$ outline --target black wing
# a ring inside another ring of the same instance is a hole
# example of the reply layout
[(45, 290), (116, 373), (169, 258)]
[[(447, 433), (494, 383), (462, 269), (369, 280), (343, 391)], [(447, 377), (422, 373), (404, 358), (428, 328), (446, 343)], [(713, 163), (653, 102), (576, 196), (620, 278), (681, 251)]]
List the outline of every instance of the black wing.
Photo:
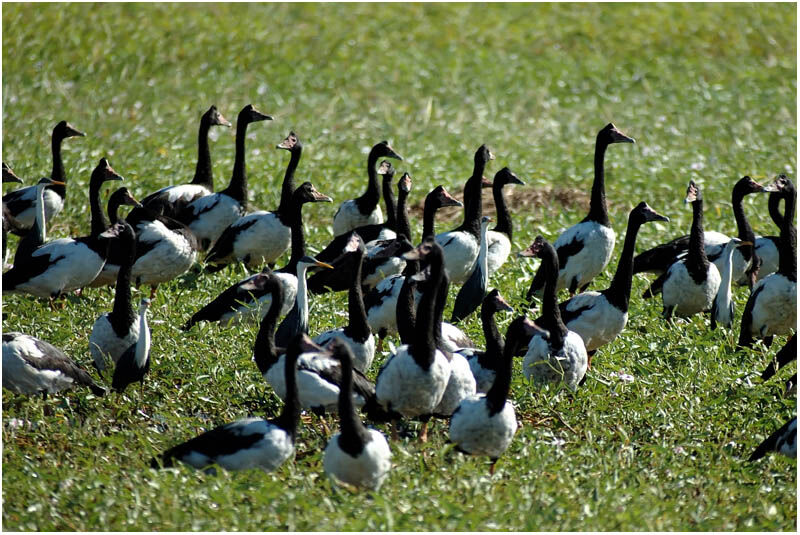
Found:
[[(223, 291), (220, 295), (196, 312), (181, 329), (188, 330), (196, 323), (200, 321), (219, 321), (224, 314), (234, 311), (242, 305), (255, 303), (259, 298), (269, 293), (266, 287), (266, 278), (262, 272), (237, 283)], [(246, 285), (247, 289), (242, 287)]]
[(780, 428), (774, 432), (758, 446), (748, 459), (748, 461), (754, 461), (763, 457), (769, 452), (778, 450), (780, 445), (787, 442), (790, 444), (796, 441), (796, 427), (792, 434), (789, 431), (790, 426), (796, 422), (796, 417), (787, 422)]
[(234, 253), (234, 245), (240, 234), (255, 224), (258, 221), (254, 218), (239, 225), (238, 221), (228, 226), (223, 232), (220, 237), (215, 243), (206, 257), (206, 262), (210, 263), (235, 261), (235, 259), (228, 258)]
[(660, 273), (665, 272), (675, 261), (679, 254), (688, 250), (689, 239), (689, 235), (685, 235), (674, 239), (669, 242), (654, 247), (635, 256), (633, 266), (633, 273), (647, 272)]
[(762, 380), (766, 380), (774, 376), (777, 370), (783, 367), (793, 360), (796, 360), (797, 356), (797, 349), (796, 332), (777, 353), (774, 359), (767, 367), (761, 375)]
[(112, 379), (112, 388), (121, 393), (131, 384), (135, 382), (142, 382), (150, 366), (150, 354), (146, 356), (144, 367), (139, 367), (136, 362), (135, 358), (136, 350), (136, 342), (126, 349), (117, 362)]
[[(263, 438), (263, 434), (257, 432), (245, 434), (238, 421), (216, 427), (168, 450), (162, 456), (162, 463), (164, 467), (173, 467), (173, 459), (180, 460), (194, 452), (210, 457), (208, 464), (212, 464), (217, 457), (234, 454), (241, 450), (248, 449)], [(157, 460), (153, 459), (151, 465), (154, 469), (159, 467)]]

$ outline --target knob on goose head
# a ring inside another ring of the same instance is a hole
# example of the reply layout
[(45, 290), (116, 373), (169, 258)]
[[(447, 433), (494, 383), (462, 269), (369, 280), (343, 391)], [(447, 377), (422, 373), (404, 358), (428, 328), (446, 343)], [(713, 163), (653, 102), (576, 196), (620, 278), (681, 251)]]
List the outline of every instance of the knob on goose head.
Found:
[(378, 175), (382, 175), (386, 179), (390, 180), (394, 176), (395, 170), (391, 163), (386, 160), (380, 162), (377, 172)]
[(609, 144), (616, 143), (635, 143), (635, 139), (626, 135), (616, 128), (613, 123), (608, 123), (598, 134), (598, 139), (602, 140)]
[(411, 177), (408, 172), (404, 172), (398, 182), (398, 188), (405, 193), (409, 193), (411, 190), (412, 182)]
[(106, 158), (101, 158), (98, 164), (91, 174), (91, 181), (99, 181), (100, 183), (113, 180), (123, 180), (123, 177), (118, 174), (110, 165)]

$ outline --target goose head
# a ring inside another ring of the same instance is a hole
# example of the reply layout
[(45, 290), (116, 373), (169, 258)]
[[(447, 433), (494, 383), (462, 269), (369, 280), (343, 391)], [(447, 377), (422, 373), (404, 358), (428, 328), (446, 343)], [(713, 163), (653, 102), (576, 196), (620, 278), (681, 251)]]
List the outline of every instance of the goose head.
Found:
[(753, 193), (771, 192), (776, 191), (774, 188), (774, 184), (770, 184), (766, 186), (762, 185), (749, 176), (746, 175), (737, 181), (733, 189), (733, 193), (734, 197), (738, 195), (742, 196)]
[(107, 181), (117, 180), (121, 181), (124, 178), (118, 174), (110, 165), (106, 158), (101, 158), (98, 164), (93, 171), (91, 176), (90, 183), (93, 184), (101, 184)]
[(494, 155), (483, 143), (477, 150), (474, 157), (475, 164), (485, 165), (488, 161), (496, 159)]
[(145, 314), (147, 310), (151, 303), (151, 301), (149, 298), (145, 298), (140, 301), (139, 312), (140, 316)]
[(108, 240), (118, 238), (126, 238), (135, 239), (135, 233), (130, 225), (123, 221), (119, 221), (103, 232), (99, 234), (99, 238)]
[(48, 177), (43, 177), (36, 183), (37, 190), (45, 188), (46, 186), (55, 185), (65, 185), (64, 182), (57, 181), (52, 179)]
[(22, 183), (22, 181), (5, 162), (2, 162), (2, 182), (4, 183), (11, 182)]
[(295, 199), (302, 203), (315, 202), (332, 202), (333, 199), (319, 192), (310, 182), (306, 181), (296, 189), (293, 195)]
[(524, 185), (524, 182), (519, 179), (516, 174), (511, 171), (508, 167), (504, 167), (494, 175), (493, 184), (497, 184), (501, 187), (509, 184)]
[(80, 131), (79, 131), (67, 122), (62, 120), (54, 127), (53, 136), (58, 139), (65, 139), (71, 137), (82, 137), (86, 134)]
[(213, 125), (231, 127), (231, 123), (218, 111), (215, 105), (212, 105), (202, 117), (202, 121), (211, 126)]
[(529, 247), (524, 250), (519, 252), (517, 256), (524, 257), (536, 257), (540, 254), (544, 247), (545, 239), (539, 234), (534, 240)]
[(402, 161), (403, 159), (400, 155), (395, 152), (393, 148), (389, 145), (388, 141), (384, 140), (379, 142), (372, 148), (372, 152), (379, 158), (386, 157), (396, 159)]
[(398, 189), (405, 193), (409, 193), (411, 189), (412, 183), (411, 176), (405, 171), (398, 182)]
[(239, 112), (237, 121), (246, 124), (266, 120), (273, 120), (272, 116), (267, 115), (262, 113), (255, 108), (252, 104), (248, 104)]
[(495, 288), (486, 295), (483, 300), (482, 306), (487, 307), (494, 313), (502, 311), (513, 311), (513, 307), (503, 298), (498, 289)]
[(401, 256), (406, 260), (423, 260), (432, 255), (442, 255), (442, 249), (436, 242), (434, 236), (428, 236), (422, 243), (412, 250), (405, 253)]
[(692, 180), (690, 180), (687, 190), (686, 196), (684, 202), (686, 204), (692, 203), (702, 200), (702, 194), (701, 190), (697, 184)]
[(316, 267), (328, 269), (335, 269), (332, 265), (322, 262), (321, 262), (310, 256), (307, 255), (302, 257), (299, 261), (297, 265), (297, 273), (300, 274), (304, 273), (308, 268), (312, 267)]
[(280, 143), (275, 148), (287, 150), (291, 152), (302, 148), (302, 144), (299, 139), (297, 135), (292, 131), (290, 131), (289, 135)]
[(460, 207), (464, 204), (451, 196), (442, 185), (439, 185), (430, 192), (426, 198), (426, 204), (431, 203), (436, 209), (446, 207), (456, 206)]
[(387, 160), (384, 160), (380, 162), (377, 174), (383, 176), (383, 181), (386, 182), (391, 183), (395, 173), (395, 170), (391, 163)]
[(126, 205), (142, 208), (142, 204), (138, 202), (130, 192), (127, 187), (121, 187), (114, 191), (111, 195), (108, 201), (109, 205), (116, 204), (117, 206)]
[(507, 328), (505, 340), (506, 350), (516, 355), (523, 346), (528, 344), (531, 338), (537, 334), (546, 338), (549, 337), (549, 333), (535, 324), (535, 323), (525, 316), (521, 316), (514, 319)]
[(491, 217), (487, 216), (482, 216), (481, 221), (481, 226), (482, 232), (485, 236), (485, 234), (492, 220)]
[(598, 134), (597, 138), (598, 142), (602, 142), (606, 144), (621, 143), (635, 143), (635, 139), (626, 135), (616, 128), (616, 126), (612, 123), (608, 123)]
[(640, 223), (651, 222), (656, 221), (669, 222), (669, 218), (658, 213), (649, 206), (646, 202), (642, 201), (631, 211), (631, 217), (638, 221)]

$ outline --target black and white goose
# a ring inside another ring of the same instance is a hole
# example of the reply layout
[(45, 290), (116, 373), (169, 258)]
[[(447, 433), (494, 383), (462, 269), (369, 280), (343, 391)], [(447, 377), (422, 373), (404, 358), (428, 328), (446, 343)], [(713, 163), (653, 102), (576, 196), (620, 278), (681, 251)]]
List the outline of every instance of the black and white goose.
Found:
[[(8, 253), (7, 244), (7, 234), (10, 229), (22, 228), (21, 224), (17, 221), (3, 202), (2, 207), (2, 261), (4, 270), (7, 262)], [(2, 183), (22, 183), (22, 181), (5, 162), (2, 162)]]
[(283, 370), (287, 391), (284, 406), (280, 415), (270, 420), (252, 417), (241, 419), (215, 428), (168, 450), (158, 459), (153, 459), (150, 465), (154, 468), (173, 466), (174, 461), (178, 460), (198, 469), (205, 469), (214, 463), (228, 470), (239, 470), (259, 468), (265, 471), (274, 471), (294, 455), (294, 447), (301, 408), (299, 404), (295, 370), (298, 357), (304, 350), (304, 337), (298, 337), (289, 344)]
[(549, 383), (563, 383), (574, 392), (587, 372), (588, 358), (585, 345), (580, 335), (568, 329), (562, 320), (557, 301), (557, 282), (559, 270), (557, 251), (541, 236), (537, 236), (529, 249), (530, 253), (539, 257), (542, 261), (540, 269), (545, 269), (545, 282), (542, 309), (543, 313), (537, 331), (530, 340), (527, 351), (524, 357), (522, 367), (525, 378), (538, 386)]
[[(777, 270), (779, 266), (779, 251), (780, 237), (772, 235), (770, 236), (756, 236), (755, 241), (755, 252), (757, 257), (760, 262), (756, 276), (756, 281), (760, 280)], [(780, 203), (782, 199), (780, 192), (776, 191), (770, 193), (768, 201), (768, 209), (771, 219), (780, 231), (782, 224), (783, 216), (780, 209)], [(785, 175), (779, 175), (778, 178), (785, 177)]]
[(351, 283), (348, 295), (348, 324), (344, 327), (329, 330), (314, 337), (313, 341), (321, 346), (326, 346), (332, 339), (341, 340), (349, 347), (353, 355), (353, 365), (359, 372), (366, 372), (371, 366), (375, 353), (375, 342), (374, 337), (367, 322), (362, 291), (362, 265), (366, 251), (362, 239), (355, 233), (348, 248), (348, 261), (333, 269), (342, 269), (347, 271), (351, 279)]
[(675, 262), (669, 268), (664, 276), (662, 290), (663, 314), (666, 319), (670, 319), (675, 314), (685, 317), (711, 309), (712, 304), (721, 283), (721, 277), (716, 265), (708, 260), (704, 246), (703, 217), (703, 200), (701, 191), (694, 181), (690, 181), (685, 202), (692, 204), (693, 214), (689, 246), (686, 257)]
[[(750, 244), (734, 250), (733, 281), (739, 284), (748, 284), (751, 288), (755, 281), (755, 270), (753, 248), (755, 236), (743, 208), (744, 197), (748, 194), (776, 191), (774, 184), (763, 186), (748, 176), (744, 176), (734, 184), (732, 192), (732, 207), (737, 227), (739, 240)], [(665, 244), (659, 245), (636, 256), (634, 260), (634, 274), (642, 272), (652, 272), (661, 275), (676, 261), (684, 257), (689, 246), (690, 236), (684, 235)], [(715, 264), (720, 273), (723, 269), (724, 258), (723, 252), (731, 237), (716, 231), (704, 231), (703, 237), (704, 249), (709, 260)], [(648, 298), (658, 293), (663, 285), (663, 277), (659, 277), (644, 294), (643, 298)]]
[(508, 210), (502, 189), (509, 184), (525, 185), (507, 166), (494, 175), (492, 186), (493, 197), (496, 210), (497, 223), (494, 228), (488, 231), (488, 251), (487, 255), (488, 277), (492, 276), (506, 261), (511, 251), (513, 236), (513, 225), (511, 215)]
[[(45, 190), (44, 196), (45, 216), (45, 223), (49, 222), (62, 210), (66, 193), (66, 183), (67, 179), (61, 155), (61, 145), (63, 140), (75, 136), (84, 136), (85, 134), (77, 130), (65, 121), (61, 121), (53, 129), (51, 138), (52, 158), (53, 162), (51, 174), (49, 178), (62, 184), (54, 184)], [(30, 186), (9, 192), (3, 196), (3, 203), (8, 206), (9, 212), (21, 226), (15, 233), (22, 235), (33, 226), (35, 215), (36, 191), (35, 186)]]
[(483, 216), (481, 224), (481, 240), (478, 258), (472, 273), (469, 278), (460, 289), (456, 297), (451, 319), (451, 323), (456, 323), (469, 316), (473, 311), (477, 309), (485, 296), (488, 285), (489, 272), (488, 265), (488, 246), (489, 242), (488, 235), (488, 227), (491, 220), (488, 216)]
[(378, 430), (365, 428), (355, 410), (352, 397), (353, 387), (353, 356), (347, 344), (336, 339), (330, 348), (334, 358), (341, 362), (341, 373), (342, 377), (338, 402), (340, 422), (340, 431), (329, 440), (323, 455), (323, 467), (325, 472), (337, 481), (358, 487), (373, 490), (379, 490), (391, 467), (391, 451), (384, 435)]
[[(211, 321), (226, 324), (237, 323), (243, 319), (261, 319), (266, 313), (271, 297), (264, 289), (264, 272), (247, 277), (228, 288), (192, 316), (182, 329), (187, 330), (200, 321)], [(310, 182), (305, 182), (295, 190), (293, 197), (291, 221), (291, 256), (287, 264), (275, 273), (283, 281), (285, 294), (284, 307), (280, 315), (288, 314), (294, 303), (297, 291), (297, 270), (299, 261), (306, 256), (305, 241), (302, 220), (302, 208), (305, 203), (329, 198), (318, 192)]]
[(497, 460), (509, 447), (518, 427), (513, 403), (508, 400), (513, 366), (513, 359), (517, 349), (527, 337), (532, 336), (534, 325), (524, 316), (518, 318), (511, 323), (507, 331), (505, 348), (500, 352), (495, 352), (501, 347), (492, 347), (490, 358), (498, 362), (496, 378), (487, 393), (474, 395), (462, 401), (452, 416), (449, 429), (450, 441), (456, 445), (457, 450), (470, 455), (488, 456), (491, 461), (490, 473), (493, 474)]
[(108, 249), (108, 239), (116, 236), (113, 228), (106, 231), (100, 197), (100, 189), (104, 181), (123, 179), (111, 167), (104, 157), (91, 174), (90, 188), (91, 230), (90, 236), (78, 238), (62, 238), (43, 244), (24, 257), (15, 255), (15, 267), (3, 274), (3, 292), (22, 292), (45, 298), (52, 298), (73, 290), (87, 286), (100, 272), (106, 260)]
[(751, 346), (756, 338), (764, 338), (766, 346), (770, 344), (773, 336), (785, 334), (796, 328), (797, 314), (797, 295), (796, 272), (797, 259), (795, 217), (796, 191), (793, 182), (784, 176), (775, 181), (785, 202), (785, 207), (780, 234), (779, 267), (777, 271), (756, 283), (749, 297), (743, 313), (738, 344), (747, 347)]
[(152, 203), (156, 203), (163, 208), (163, 215), (174, 218), (178, 218), (187, 205), (198, 198), (212, 194), (214, 190), (212, 165), (208, 139), (211, 126), (222, 126), (231, 127), (231, 124), (217, 109), (213, 104), (201, 117), (198, 138), (198, 159), (193, 179), (190, 183), (164, 187), (146, 196), (142, 201), (142, 205), (150, 207)]
[(2, 336), (2, 354), (3, 358), (2, 375), (2, 387), (14, 392), (27, 395), (53, 394), (77, 386), (87, 386), (96, 396), (104, 396), (105, 389), (97, 385), (85, 370), (79, 366), (59, 349), (44, 341), (29, 335), (17, 332), (4, 332)]
[(475, 152), (473, 174), (464, 185), (464, 219), (461, 225), (456, 229), (436, 235), (436, 241), (444, 249), (445, 263), (452, 284), (463, 284), (469, 277), (472, 272), (479, 253), (480, 243), (480, 229), (482, 214), (482, 190), (484, 178), (483, 174), (486, 164), (495, 157), (484, 144)]
[(120, 356), (116, 363), (112, 379), (112, 388), (121, 393), (132, 383), (139, 382), (143, 384), (144, 378), (150, 368), (151, 363), (150, 352), (151, 338), (146, 315), (150, 303), (150, 299), (143, 299), (140, 303), (138, 317), (139, 324), (138, 328), (139, 334), (135, 343), (131, 344)]
[(774, 358), (764, 370), (761, 375), (761, 379), (765, 381), (774, 376), (776, 372), (792, 361), (797, 359), (797, 334), (795, 333), (788, 339), (786, 343), (776, 354)]
[[(564, 231), (556, 240), (553, 245), (557, 251), (560, 270), (558, 274), (557, 291), (567, 287), (571, 295), (585, 290), (595, 276), (602, 272), (610, 260), (613, 252), (616, 236), (610, 225), (606, 203), (604, 165), (605, 154), (608, 146), (615, 143), (635, 143), (634, 139), (627, 136), (618, 130), (613, 124), (609, 123), (597, 134), (594, 159), (594, 179), (592, 187), (589, 213), (582, 221)], [(541, 293), (544, 285), (544, 277), (540, 268), (532, 282), (527, 295), (529, 299)]]
[[(393, 355), (389, 356), (379, 372), (376, 382), (376, 394), (378, 402), (388, 412), (395, 412), (407, 418), (431, 415), (441, 400), (447, 386), (451, 371), (449, 362), (441, 351), (436, 347), (435, 324), (437, 299), (440, 286), (445, 275), (443, 251), (433, 238), (427, 238), (413, 251), (405, 253), (406, 260), (427, 260), (431, 270), (430, 279), (423, 293), (417, 312), (415, 339), (409, 344), (400, 346)], [(427, 440), (423, 434), (420, 440)]]
[(140, 323), (131, 300), (131, 273), (136, 254), (136, 237), (132, 228), (126, 221), (122, 220), (114, 224), (120, 226), (118, 242), (125, 247), (126, 255), (121, 261), (121, 265), (117, 275), (114, 303), (112, 311), (102, 315), (94, 322), (89, 339), (89, 349), (96, 369), (102, 373), (109, 362), (116, 363), (124, 352), (138, 340)]
[(513, 311), (512, 307), (505, 301), (497, 289), (493, 289), (483, 300), (481, 307), (481, 322), (486, 345), (485, 350), (475, 349), (462, 349), (458, 352), (466, 357), (476, 382), (476, 392), (485, 394), (493, 385), (499, 369), (503, 364), (500, 357), (503, 353), (504, 342), (499, 332), (495, 319), (495, 314), (501, 311)]
[(765, 456), (767, 453), (774, 452), (780, 453), (788, 457), (797, 457), (797, 418), (795, 416), (774, 432), (758, 446), (748, 459), (748, 461), (755, 461)]
[[(290, 151), (290, 159), (285, 174), (282, 186), (280, 204), (274, 212), (258, 211), (243, 216), (227, 227), (206, 257), (206, 262), (218, 265), (212, 271), (234, 262), (241, 261), (253, 269), (265, 264), (273, 264), (291, 245), (291, 226), (292, 216), (295, 211), (293, 204), (293, 194), (295, 190), (294, 175), (302, 154), (302, 144), (294, 132), (290, 132), (286, 139), (276, 147)], [(317, 200), (330, 202), (329, 198), (325, 197)]]
[[(118, 239), (110, 242), (106, 261), (101, 271), (89, 286), (92, 287), (100, 287), (114, 284), (117, 280), (117, 277), (123, 263), (128, 255), (130, 246), (124, 239)], [(112, 193), (108, 200), (107, 207), (109, 221), (104, 223), (105, 228), (109, 228), (114, 225), (120, 220), (119, 211), (120, 206), (125, 205), (140, 207), (142, 206), (132, 195), (127, 187), (121, 187)]]
[(734, 316), (734, 305), (732, 297), (731, 286), (733, 276), (734, 262), (734, 251), (740, 248), (752, 246), (752, 242), (743, 242), (737, 238), (732, 238), (725, 247), (722, 253), (722, 263), (721, 267), (717, 264), (720, 271), (721, 280), (719, 288), (713, 302), (711, 310), (711, 329), (715, 329), (718, 324), (726, 328), (730, 328), (732, 324)]
[(338, 208), (333, 220), (333, 232), (335, 237), (361, 226), (381, 223), (383, 218), (382, 211), (379, 205), (380, 195), (377, 173), (375, 167), (379, 159), (385, 157), (402, 160), (402, 157), (395, 152), (386, 141), (381, 141), (370, 150), (367, 161), (368, 187), (364, 194), (357, 198), (344, 201)]
[(246, 154), (245, 145), (247, 128), (250, 123), (266, 120), (272, 120), (271, 116), (263, 114), (249, 104), (239, 112), (237, 120), (235, 158), (232, 176), (228, 187), (220, 192), (204, 196), (197, 199), (189, 204), (181, 217), (181, 221), (187, 225), (197, 237), (204, 250), (213, 245), (225, 229), (245, 214), (247, 209), (247, 182), (245, 158)]
[(39, 180), (37, 184), (37, 194), (36, 215), (33, 226), (29, 230), (19, 241), (15, 253), (15, 260), (28, 258), (36, 249), (44, 244), (46, 240), (46, 231), (44, 205), (43, 199), (46, 186), (56, 183), (51, 179), (44, 177)]

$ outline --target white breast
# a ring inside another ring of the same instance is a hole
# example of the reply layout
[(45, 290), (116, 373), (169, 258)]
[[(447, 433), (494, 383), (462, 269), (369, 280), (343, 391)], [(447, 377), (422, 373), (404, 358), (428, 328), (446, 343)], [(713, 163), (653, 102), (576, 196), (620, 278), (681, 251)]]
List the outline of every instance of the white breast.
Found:
[(182, 203), (189, 203), (197, 199), (211, 194), (212, 192), (204, 186), (195, 184), (179, 184), (181, 185), (169, 186), (161, 189), (156, 192), (160, 198), (164, 199), (169, 203), (173, 204), (179, 201)]
[(511, 251), (511, 244), (505, 233), (489, 230), (487, 233), (487, 241), (488, 243), (487, 258), (488, 273), (490, 277), (505, 263)]
[(376, 286), (381, 281), (394, 275), (398, 275), (405, 269), (406, 261), (398, 257), (390, 257), (385, 260), (374, 272), (364, 277), (362, 281), (363, 285), (370, 289)]
[(233, 229), (249, 227), (237, 233), (233, 246), (234, 255), (237, 260), (249, 259), (248, 265), (252, 267), (259, 267), (266, 263), (271, 263), (278, 259), (290, 246), (291, 238), (291, 229), (283, 224), (274, 212), (259, 211), (242, 217), (232, 225)]
[(403, 276), (398, 275), (382, 279), (369, 293), (380, 295), (379, 301), (366, 310), (367, 314), (367, 321), (372, 332), (377, 333), (381, 336), (385, 336), (397, 333), (397, 321), (396, 314), (397, 302), (404, 280)]
[(526, 378), (538, 386), (550, 383), (558, 383), (563, 381), (567, 387), (574, 391), (577, 390), (578, 383), (586, 373), (588, 362), (588, 356), (582, 339), (576, 332), (568, 331), (562, 348), (555, 353), (551, 347), (549, 342), (540, 335), (535, 335), (529, 343), (528, 350), (523, 360), (523, 372)]
[(592, 221), (578, 223), (571, 227), (559, 236), (553, 247), (557, 249), (563, 246), (567, 246), (575, 240), (584, 244), (583, 248), (575, 254), (567, 258), (566, 262), (560, 267), (557, 285), (557, 290), (569, 288), (573, 280), (577, 282), (577, 288), (584, 286), (605, 269), (611, 258), (613, 252), (616, 236), (614, 230)]
[(458, 353), (453, 353), (450, 362), (451, 371), (445, 391), (440, 402), (434, 410), (434, 414), (441, 416), (451, 416), (462, 401), (476, 395), (476, 382), (467, 359)]
[(594, 350), (614, 340), (626, 326), (628, 315), (610, 304), (604, 295), (598, 292), (588, 291), (577, 295), (570, 300), (566, 309), (572, 311), (590, 306), (578, 316), (567, 323), (568, 329), (580, 335), (584, 342), (587, 352)]
[(679, 316), (687, 317), (710, 309), (721, 282), (721, 277), (717, 268), (713, 263), (709, 264), (707, 279), (701, 285), (694, 282), (685, 265), (685, 260), (680, 260), (672, 265), (669, 269), (662, 290), (662, 297), (664, 308), (675, 307), (674, 313)]
[(477, 353), (473, 351), (467, 350), (470, 354), (466, 356), (467, 360), (476, 383), (476, 393), (486, 393), (494, 383), (496, 376), (496, 371), (482, 367), (479, 362)]
[(182, 234), (172, 231), (160, 222), (156, 221), (143, 222), (137, 225), (137, 245), (142, 247), (157, 244), (151, 250), (136, 260), (132, 269), (132, 276), (137, 285), (144, 284), (152, 285), (170, 281), (186, 272), (195, 262), (197, 253), (186, 238)]
[(358, 456), (354, 457), (343, 451), (339, 445), (340, 433), (335, 434), (329, 441), (324, 452), (323, 465), (325, 472), (336, 480), (362, 488), (378, 490), (386, 477), (391, 467), (391, 451), (385, 437), (377, 430), (369, 429), (370, 441), (365, 444), (364, 448)]
[(89, 340), (89, 350), (95, 364), (99, 371), (103, 371), (109, 362), (116, 364), (123, 353), (138, 340), (139, 334), (139, 320), (137, 316), (134, 320), (126, 337), (121, 338), (117, 336), (109, 320), (108, 314), (103, 314), (94, 323)]
[(790, 280), (780, 273), (774, 273), (759, 281), (754, 287), (750, 299), (755, 299), (752, 309), (752, 320), (750, 329), (752, 336), (761, 338), (776, 335), (786, 334), (797, 327), (797, 303), (796, 282)]
[(334, 217), (333, 224), (333, 228), (334, 236), (338, 236), (363, 225), (380, 224), (383, 220), (383, 215), (380, 205), (377, 205), (375, 209), (370, 213), (366, 215), (361, 214), (354, 199), (351, 199), (344, 202), (340, 205)]
[(755, 246), (756, 253), (760, 258), (762, 262), (757, 275), (757, 280), (761, 280), (770, 274), (776, 272), (779, 267), (779, 252), (774, 241), (761, 237), (756, 237)]
[[(23, 188), (24, 192), (17, 198), (28, 202), (28, 206), (18, 214), (14, 214), (15, 219), (25, 228), (30, 228), (34, 225), (35, 214), (36, 186), (31, 186)], [(63, 199), (56, 193), (46, 188), (43, 193), (46, 220), (49, 225), (52, 220), (63, 208)]]
[(464, 284), (471, 274), (479, 253), (479, 241), (476, 237), (469, 233), (464, 231), (451, 231), (439, 234), (435, 238), (436, 242), (442, 247), (444, 252), (445, 266), (453, 284)]
[(410, 346), (404, 345), (399, 347), (396, 353), (388, 358), (379, 374), (376, 383), (376, 395), (379, 403), (384, 407), (398, 412), (408, 418), (432, 413), (441, 400), (448, 382), (451, 371), (449, 362), (439, 350), (435, 352), (434, 361), (428, 370), (424, 370), (418, 366), (408, 351)]
[(69, 238), (64, 238), (46, 243), (31, 254), (35, 257), (49, 254), (51, 259), (56, 259), (45, 272), (17, 286), (17, 290), (26, 292), (36, 296), (46, 298), (56, 294), (69, 292), (73, 290), (87, 286), (94, 280), (104, 265), (105, 260), (83, 243)]
[(228, 195), (220, 193), (216, 193), (197, 199), (188, 206), (193, 212), (194, 216), (188, 225), (201, 242), (213, 245), (225, 229), (244, 215), (244, 211), (240, 203)]
[(482, 455), (495, 459), (501, 456), (507, 449), (510, 444), (517, 429), (517, 423), (513, 405), (507, 401), (501, 411), (490, 417), (485, 397), (476, 395), (463, 401), (452, 417), (449, 430), (450, 440), (455, 443), (463, 450), (473, 455)]
[(343, 328), (338, 328), (321, 333), (312, 339), (318, 345), (322, 347), (326, 346), (331, 340), (336, 339), (340, 340), (349, 346), (353, 354), (353, 367), (364, 374), (370, 367), (373, 361), (375, 352), (375, 343), (374, 336), (370, 333), (366, 341), (362, 342), (358, 342), (346, 335)]

